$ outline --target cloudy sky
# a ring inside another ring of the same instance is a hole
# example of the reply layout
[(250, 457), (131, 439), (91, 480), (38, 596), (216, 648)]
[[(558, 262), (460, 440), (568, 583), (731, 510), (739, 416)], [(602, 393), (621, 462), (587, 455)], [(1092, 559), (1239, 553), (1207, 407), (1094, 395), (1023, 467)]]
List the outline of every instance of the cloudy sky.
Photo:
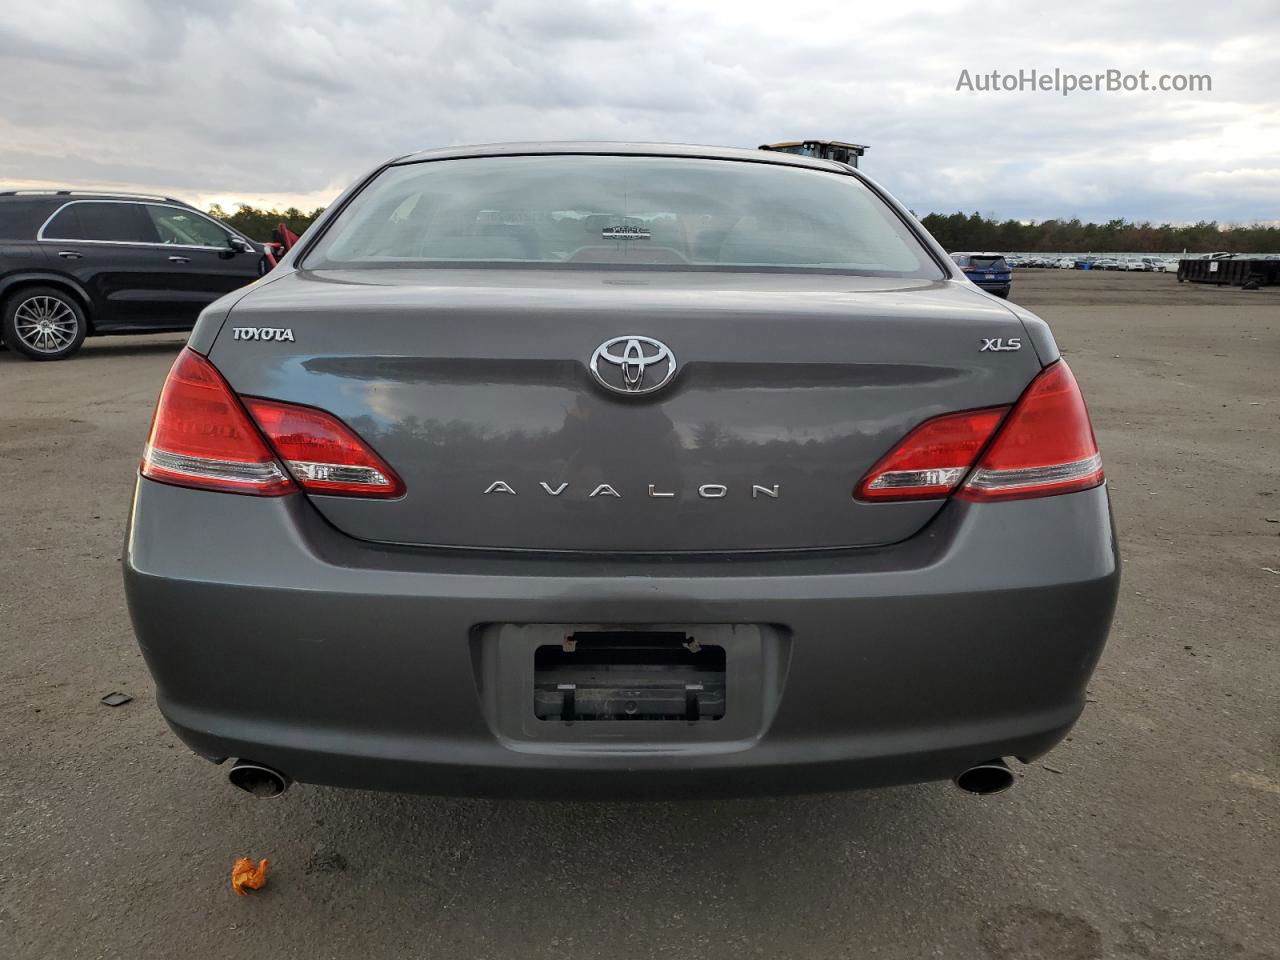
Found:
[[(6, 0), (0, 35), (0, 184), (13, 187), (68, 185), (161, 191), (202, 203), (323, 206), (352, 178), (390, 155), (441, 145), (527, 139), (660, 140), (753, 146), (771, 140), (826, 136), (871, 145), (862, 166), (920, 214), (961, 209), (1024, 219), (1063, 217), (1242, 222), (1280, 220), (1280, 19), (1275, 0), (1229, 3), (943, 3), (892, 2), (555, 0), (81, 0)], [(1211, 93), (956, 92), (961, 73), (1042, 71), (1210, 74)]]

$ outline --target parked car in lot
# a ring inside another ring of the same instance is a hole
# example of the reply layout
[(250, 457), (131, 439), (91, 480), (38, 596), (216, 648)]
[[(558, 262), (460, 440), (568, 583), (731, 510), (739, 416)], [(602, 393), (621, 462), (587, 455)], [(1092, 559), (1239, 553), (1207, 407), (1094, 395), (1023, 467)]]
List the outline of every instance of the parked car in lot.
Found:
[(860, 172), (825, 159), (711, 147), (580, 143), (465, 146), (405, 156), (370, 172), (334, 204), (264, 282), (208, 306), (165, 381), (142, 458), (122, 561), (130, 612), (164, 714), (182, 741), (211, 761), (233, 758), (231, 782), (260, 796), (278, 795), (293, 781), (448, 794), (655, 797), (838, 789), (951, 778), (971, 792), (999, 792), (1014, 780), (1002, 757), (1038, 758), (1071, 730), (1111, 622), (1119, 569), (1101, 461), (1082, 395), (1043, 320), (982, 295), (906, 210)]
[[(959, 252), (951, 254), (951, 258), (961, 269), (966, 277), (981, 288), (999, 297), (1006, 298), (1010, 295), (1012, 276), (1011, 270), (1003, 255), (998, 253)], [(1027, 265), (1041, 265), (1033, 261)]]
[(77, 352), (87, 335), (189, 329), (202, 309), (223, 295), (258, 278), (265, 270), (261, 247), (228, 226), (171, 197), (56, 191), (9, 191), (0, 193), (0, 339), (19, 354), (37, 360), (61, 360)]

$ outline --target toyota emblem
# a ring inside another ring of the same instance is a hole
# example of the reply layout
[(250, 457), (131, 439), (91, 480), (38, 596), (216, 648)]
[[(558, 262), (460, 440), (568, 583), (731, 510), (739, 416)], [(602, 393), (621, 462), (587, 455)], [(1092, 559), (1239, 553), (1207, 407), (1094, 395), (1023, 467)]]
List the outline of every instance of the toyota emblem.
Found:
[(632, 396), (652, 393), (670, 382), (677, 369), (676, 359), (670, 348), (662, 342), (645, 336), (623, 335), (609, 340), (597, 347), (590, 360), (590, 368), (598, 383), (612, 392)]

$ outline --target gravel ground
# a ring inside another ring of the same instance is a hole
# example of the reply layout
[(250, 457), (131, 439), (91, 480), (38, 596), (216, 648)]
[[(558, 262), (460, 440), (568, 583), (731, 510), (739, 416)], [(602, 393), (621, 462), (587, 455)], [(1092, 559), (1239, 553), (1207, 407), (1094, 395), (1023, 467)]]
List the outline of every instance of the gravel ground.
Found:
[[(940, 784), (848, 795), (665, 804), (583, 804), (446, 800), (298, 787), (278, 802), (257, 802), (227, 786), (222, 771), (190, 755), (164, 727), (125, 613), (117, 559), (134, 469), (157, 389), (182, 337), (92, 339), (71, 362), (37, 365), (0, 352), (0, 677), (0, 957), (507, 957), (645, 957), (1130, 958), (1255, 960), (1280, 957), (1280, 710), (1280, 288), (1254, 292), (1180, 285), (1167, 275), (1023, 271), (1014, 296), (1050, 320), (1091, 401), (1118, 517), (1126, 572), (1116, 626), (1092, 686), (1090, 707), (1071, 737), (1004, 797), (977, 799)], [(226, 879), (237, 855), (271, 858), (270, 884), (252, 898), (233, 897)], [(114, 689), (134, 696), (113, 710), (97, 700)]]

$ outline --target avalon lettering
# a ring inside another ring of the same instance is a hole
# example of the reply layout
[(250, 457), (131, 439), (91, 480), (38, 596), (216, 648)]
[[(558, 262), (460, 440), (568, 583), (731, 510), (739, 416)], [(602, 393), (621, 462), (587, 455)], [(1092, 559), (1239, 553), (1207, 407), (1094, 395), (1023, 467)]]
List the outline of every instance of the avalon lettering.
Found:
[[(722, 499), (729, 496), (730, 489), (726, 484), (708, 483), (697, 486), (697, 496), (703, 499)], [(769, 485), (753, 484), (750, 493), (751, 499), (767, 498), (778, 499), (780, 495), (780, 484)], [(624, 495), (610, 484), (602, 483), (595, 486), (586, 498), (611, 497), (622, 499)], [(498, 494), (517, 495), (516, 489), (505, 481), (497, 480), (488, 485), (482, 492), (486, 495)], [(545, 481), (539, 481), (538, 485), (547, 496), (559, 497), (569, 489), (570, 485), (567, 481), (562, 481), (554, 486)], [(674, 491), (660, 489), (657, 484), (647, 484), (647, 497), (655, 499), (665, 499), (674, 498), (678, 495)]]

